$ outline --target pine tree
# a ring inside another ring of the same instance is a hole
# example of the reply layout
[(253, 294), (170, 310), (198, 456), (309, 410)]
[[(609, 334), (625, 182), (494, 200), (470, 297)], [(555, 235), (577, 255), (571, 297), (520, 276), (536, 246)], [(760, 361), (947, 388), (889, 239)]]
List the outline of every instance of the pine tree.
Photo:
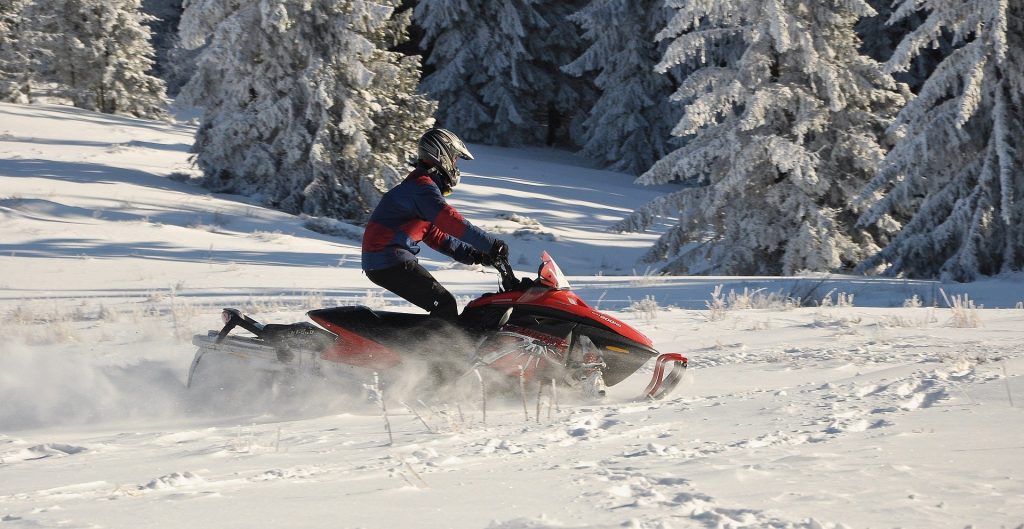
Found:
[(565, 116), (572, 122), (572, 113), (585, 106), (588, 95), (584, 84), (560, 72), (559, 68), (578, 53), (582, 44), (578, 31), (565, 17), (580, 1), (536, 0), (510, 0), (499, 2), (466, 2), (462, 0), (420, 0), (415, 9), (415, 19), (424, 32), (423, 47), (432, 49), (426, 63), (435, 69), (422, 80), (421, 89), (439, 101), (438, 124), (456, 132), (467, 140), (500, 145), (553, 143), (548, 133), (551, 127), (558, 128), (560, 123), (551, 123), (550, 119)]
[[(863, 43), (861, 51), (876, 60), (884, 63), (890, 59), (905, 36), (923, 23), (925, 19), (924, 12), (908, 14), (898, 19), (892, 18), (895, 11), (892, 0), (867, 0), (878, 14), (862, 19), (855, 28)], [(908, 85), (912, 93), (916, 94), (938, 63), (952, 51), (951, 42), (947, 35), (940, 35), (930, 48), (922, 51), (905, 70), (892, 72), (895, 79)]]
[(858, 18), (874, 12), (861, 0), (744, 0), (708, 1), (670, 0), (677, 11), (661, 36), (673, 38), (659, 67), (661, 71), (697, 58), (701, 66), (686, 78), (674, 97), (684, 104), (684, 115), (673, 131), (687, 143), (664, 157), (637, 180), (648, 185), (683, 179), (683, 189), (660, 198), (637, 211), (617, 227), (630, 230), (645, 229), (659, 216), (678, 215), (678, 221), (662, 236), (645, 258), (650, 261), (670, 260), (665, 270), (674, 273), (772, 274), (850, 269), (876, 248), (870, 232), (853, 229), (857, 217), (850, 200), (877, 169), (885, 151), (879, 140), (903, 98), (891, 77), (882, 73), (879, 63), (859, 54), (860, 43), (852, 29)]
[(163, 82), (147, 73), (152, 68), (154, 52), (149, 41), (149, 29), (143, 24), (150, 18), (140, 12), (139, 0), (37, 0), (42, 11), (49, 13), (43, 30), (50, 35), (47, 41), (50, 80), (58, 84), (63, 95), (69, 98), (75, 106), (107, 113), (116, 113), (148, 118), (161, 119), (166, 117), (166, 96)]
[(570, 17), (585, 6), (589, 0), (543, 0), (537, 3), (537, 9), (551, 30), (539, 34), (531, 35), (527, 42), (530, 54), (545, 77), (532, 96), (537, 101), (545, 134), (544, 144), (551, 146), (577, 147), (582, 144), (584, 123), (598, 96), (598, 92), (594, 87), (593, 73), (587, 72), (573, 74), (566, 72), (563, 67), (579, 57), (587, 47), (580, 28)]
[(637, 174), (643, 173), (671, 150), (671, 130), (682, 112), (669, 100), (674, 88), (670, 73), (659, 73), (654, 70), (666, 48), (655, 40), (656, 34), (667, 25), (669, 13), (662, 0), (594, 0), (571, 18), (585, 30), (584, 39), (591, 43), (585, 52), (563, 68), (569, 74), (580, 75), (589, 72), (595, 73), (594, 83), (600, 91), (600, 96), (590, 108), (583, 126), (581, 153), (614, 170)]
[(368, 94), (372, 94), (371, 117), (374, 126), (368, 133), (368, 141), (385, 178), (383, 190), (391, 187), (406, 174), (397, 170), (411, 162), (408, 156), (418, 139), (433, 123), (433, 114), (436, 110), (436, 103), (417, 93), (421, 70), (420, 56), (409, 56), (391, 51), (399, 48), (407, 41), (412, 19), (412, 9), (400, 10), (403, 0), (381, 0), (385, 5), (389, 5), (396, 9), (396, 15), (370, 36), (377, 46), (370, 66), (374, 71), (374, 77)]
[(414, 93), (419, 62), (385, 49), (403, 34), (409, 19), (391, 20), (397, 1), (329, 0), (266, 0), (259, 2), (200, 0), (186, 3), (181, 28), (183, 44), (191, 48), (206, 47), (199, 58), (196, 74), (183, 89), (182, 96), (205, 110), (193, 149), (208, 186), (215, 190), (258, 196), (264, 203), (291, 212), (362, 221), (399, 173), (399, 165), (415, 148), (415, 139), (432, 124), (433, 103)]
[(923, 50), (950, 34), (956, 49), (940, 63), (916, 96), (900, 113), (892, 129), (902, 137), (886, 158), (884, 166), (859, 197), (868, 210), (859, 221), (864, 225), (874, 225), (894, 235), (892, 241), (860, 267), (867, 271), (881, 266), (887, 274), (967, 280), (1004, 271), (1021, 269), (1024, 264), (1024, 157), (1021, 147), (1024, 127), (1024, 0), (907, 0), (900, 3), (894, 17), (896, 21), (915, 14), (919, 8), (928, 14), (926, 21), (904, 39), (887, 65), (892, 72), (906, 69)]
[(28, 103), (31, 98), (33, 59), (31, 52), (33, 45), (33, 34), (28, 9), (29, 0), (0, 0), (0, 101), (20, 103)]
[(165, 82), (168, 95), (175, 96), (189, 79), (194, 71), (195, 56), (199, 53), (194, 50), (185, 50), (179, 46), (178, 29), (183, 9), (183, 0), (142, 0), (142, 11), (152, 17), (148, 23), (152, 37), (152, 41), (155, 54), (152, 74)]

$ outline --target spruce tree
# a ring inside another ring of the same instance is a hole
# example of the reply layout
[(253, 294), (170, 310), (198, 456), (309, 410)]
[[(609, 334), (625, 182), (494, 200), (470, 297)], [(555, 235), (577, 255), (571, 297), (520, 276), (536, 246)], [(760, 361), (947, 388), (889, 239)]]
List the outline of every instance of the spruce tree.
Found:
[(140, 11), (139, 0), (37, 0), (41, 11), (48, 13), (42, 30), (47, 32), (48, 80), (56, 83), (61, 93), (77, 107), (108, 113), (126, 114), (138, 117), (158, 119), (166, 118), (166, 96), (163, 82), (147, 73), (153, 66), (154, 53), (151, 45), (149, 29), (143, 24), (150, 19)]
[(400, 172), (399, 164), (415, 149), (414, 139), (432, 124), (433, 104), (413, 92), (419, 62), (385, 49), (404, 34), (403, 21), (392, 21), (396, 0), (267, 0), (259, 2), (225, 2), (218, 0), (198, 0), (186, 3), (181, 26), (182, 43), (189, 48), (205, 47), (199, 58), (195, 75), (182, 90), (182, 97), (203, 108), (202, 122), (193, 147), (197, 164), (204, 170), (206, 185), (215, 190), (256, 196), (264, 203), (285, 211), (362, 221)]
[(190, 78), (194, 70), (196, 51), (182, 49), (179, 44), (178, 29), (183, 9), (183, 0), (143, 0), (142, 5), (143, 12), (153, 17), (148, 23), (152, 36), (152, 41), (155, 54), (152, 74), (164, 81), (169, 95), (176, 96), (182, 87)]
[(904, 97), (878, 63), (859, 53), (860, 43), (852, 28), (859, 18), (875, 13), (861, 0), (726, 0), (719, 2), (669, 1), (677, 10), (662, 36), (673, 38), (659, 67), (661, 71), (696, 59), (701, 66), (686, 77), (674, 97), (684, 105), (684, 115), (673, 131), (687, 143), (663, 158), (637, 180), (648, 185), (683, 180), (686, 186), (645, 206), (618, 225), (621, 230), (646, 229), (657, 216), (677, 216), (677, 220), (645, 257), (651, 262), (669, 260), (665, 270), (674, 273), (742, 274), (791, 274), (803, 271), (849, 270), (877, 248), (869, 230), (854, 228), (857, 215), (850, 201), (875, 172), (886, 151), (880, 139)]
[(545, 134), (544, 143), (549, 146), (580, 147), (584, 137), (584, 124), (600, 93), (594, 87), (594, 72), (569, 73), (562, 68), (579, 57), (587, 47), (581, 28), (570, 18), (587, 4), (588, 0), (543, 0), (537, 3), (537, 9), (550, 29), (543, 33), (532, 35), (527, 41), (530, 53), (544, 77), (532, 96), (537, 102), (542, 117)]
[(671, 129), (680, 118), (681, 110), (669, 100), (674, 88), (671, 72), (659, 73), (654, 70), (665, 50), (665, 46), (656, 40), (656, 35), (667, 23), (670, 12), (662, 0), (594, 0), (571, 17), (585, 32), (584, 39), (590, 44), (585, 52), (563, 68), (573, 75), (594, 74), (594, 82), (600, 94), (589, 110), (583, 124), (581, 153), (613, 170), (641, 174), (671, 150)]
[[(890, 59), (905, 36), (923, 23), (926, 17), (924, 12), (904, 15), (900, 18), (894, 19), (895, 6), (893, 0), (868, 0), (869, 4), (876, 10), (877, 14), (863, 19), (856, 25), (856, 30), (863, 42), (862, 51), (874, 59), (884, 63)], [(908, 85), (912, 93), (916, 94), (938, 63), (952, 51), (951, 42), (947, 35), (940, 35), (934, 43), (918, 55), (905, 70), (892, 72), (895, 79)]]
[(28, 10), (30, 0), (0, 0), (0, 101), (23, 103), (30, 103), (33, 72), (33, 63), (32, 50), (34, 46), (33, 31)]
[(371, 119), (374, 125), (368, 133), (368, 141), (385, 178), (381, 189), (388, 189), (406, 174), (401, 169), (411, 161), (412, 147), (423, 133), (432, 126), (436, 103), (417, 93), (422, 66), (420, 56), (392, 52), (400, 47), (409, 39), (408, 33), (412, 20), (412, 9), (399, 10), (402, 6), (402, 0), (383, 0), (382, 3), (396, 9), (396, 15), (370, 36), (377, 47), (370, 63), (374, 73), (371, 89), (367, 91), (371, 101)]
[(859, 221), (866, 226), (875, 226), (892, 234), (893, 240), (860, 267), (866, 272), (881, 267), (886, 274), (966, 280), (1010, 270), (1020, 270), (1024, 263), (1024, 156), (1021, 149), (1024, 129), (1024, 0), (907, 0), (899, 3), (893, 19), (898, 20), (924, 12), (928, 18), (902, 41), (886, 67), (897, 72), (910, 67), (916, 57), (949, 34), (956, 49), (940, 63), (916, 96), (899, 114), (892, 131), (901, 136), (879, 172), (861, 194), (861, 203), (868, 208)]
[(589, 94), (584, 83), (560, 72), (559, 68), (578, 54), (582, 43), (579, 31), (565, 18), (580, 1), (536, 0), (510, 0), (499, 2), (466, 2), (462, 0), (420, 0), (415, 9), (415, 19), (424, 32), (422, 47), (431, 49), (426, 63), (434, 69), (421, 83), (421, 89), (439, 102), (437, 117), (440, 125), (455, 131), (467, 140), (499, 145), (542, 144), (555, 142), (549, 132), (550, 127), (559, 128), (558, 120), (574, 121), (579, 110), (586, 107)]

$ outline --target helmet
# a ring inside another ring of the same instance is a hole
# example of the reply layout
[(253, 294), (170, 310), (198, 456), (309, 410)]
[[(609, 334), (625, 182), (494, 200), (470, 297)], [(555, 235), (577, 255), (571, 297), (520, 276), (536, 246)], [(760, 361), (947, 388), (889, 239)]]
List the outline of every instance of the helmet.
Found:
[(427, 131), (418, 141), (418, 159), (437, 170), (434, 179), (443, 194), (449, 194), (460, 181), (460, 173), (456, 165), (457, 158), (474, 159), (465, 144), (453, 133), (445, 129), (435, 128)]

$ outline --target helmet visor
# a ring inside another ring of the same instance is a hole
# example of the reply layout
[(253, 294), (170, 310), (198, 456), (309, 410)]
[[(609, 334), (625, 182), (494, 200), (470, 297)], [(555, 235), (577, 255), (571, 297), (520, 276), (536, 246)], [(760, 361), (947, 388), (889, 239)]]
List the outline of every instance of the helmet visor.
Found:
[(453, 158), (461, 158), (469, 160), (473, 160), (474, 158), (463, 141), (453, 133), (446, 131), (446, 136), (450, 142)]

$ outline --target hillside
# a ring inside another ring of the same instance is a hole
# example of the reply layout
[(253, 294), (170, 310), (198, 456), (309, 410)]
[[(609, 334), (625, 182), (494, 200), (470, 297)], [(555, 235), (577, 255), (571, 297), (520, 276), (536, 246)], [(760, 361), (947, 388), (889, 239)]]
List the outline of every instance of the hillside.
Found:
[[(220, 308), (235, 305), (269, 322), (300, 322), (309, 308), (355, 304), (404, 311), (417, 310), (376, 288), (359, 272), (359, 227), (271, 211), (240, 197), (211, 194), (194, 183), (188, 156), (193, 128), (91, 113), (69, 107), (0, 105), (0, 414), (0, 519), (4, 528), (152, 527), (453, 528), (490, 529), (752, 527), (1021, 527), (1024, 523), (1024, 277), (1017, 275), (964, 284), (837, 276), (779, 277), (663, 277), (636, 262), (658, 234), (617, 234), (605, 229), (665, 189), (635, 187), (626, 175), (589, 168), (569, 153), (477, 146), (451, 202), (471, 220), (509, 240), (514, 265), (521, 276), (535, 273), (540, 251), (551, 252), (583, 299), (646, 333), (661, 351), (682, 351), (692, 364), (678, 391), (662, 402), (637, 401), (649, 368), (613, 387), (604, 401), (587, 402), (565, 395), (537, 415), (531, 398), (527, 421), (520, 400), (490, 401), (485, 424), (477, 401), (416, 403), (417, 395), (392, 396), (389, 413), (396, 440), (389, 446), (378, 407), (353, 391), (319, 387), (292, 397), (237, 403), (221, 395), (190, 392), (183, 385), (194, 352), (190, 336), (218, 327)], [(496, 286), (495, 272), (451, 263), (428, 250), (424, 262), (463, 304)]]

